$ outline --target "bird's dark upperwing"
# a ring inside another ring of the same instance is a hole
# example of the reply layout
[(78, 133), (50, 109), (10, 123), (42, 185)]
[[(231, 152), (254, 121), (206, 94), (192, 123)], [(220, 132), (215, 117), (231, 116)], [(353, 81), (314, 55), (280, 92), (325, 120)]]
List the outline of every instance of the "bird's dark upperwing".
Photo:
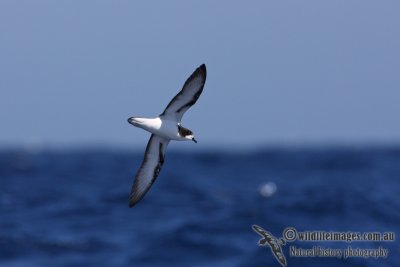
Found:
[(260, 240), (260, 245), (265, 245), (266, 241), (269, 244), (271, 242), (275, 239), (276, 239), (271, 233), (265, 230), (259, 226), (255, 225), (252, 226), (252, 227), (254, 231), (258, 233), (263, 239)]
[(203, 90), (206, 79), (206, 67), (203, 63), (200, 67), (198, 67), (186, 81), (181, 91), (173, 98), (164, 111), (161, 115), (175, 120), (180, 122), (184, 114), (191, 106), (195, 104), (201, 94)]
[(146, 149), (143, 161), (138, 171), (134, 180), (130, 195), (129, 203), (129, 207), (132, 207), (142, 199), (156, 179), (160, 171), (164, 161), (164, 157), (165, 153), (169, 140), (163, 138), (156, 135), (152, 134), (148, 143)]

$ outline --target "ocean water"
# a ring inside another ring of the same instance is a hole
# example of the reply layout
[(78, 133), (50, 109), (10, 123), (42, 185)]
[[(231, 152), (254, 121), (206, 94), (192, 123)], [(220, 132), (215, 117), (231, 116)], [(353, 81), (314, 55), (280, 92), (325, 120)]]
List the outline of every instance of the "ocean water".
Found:
[[(22, 150), (0, 151), (0, 266), (8, 267), (19, 266), (39, 267), (48, 266), (95, 267), (110, 266), (280, 266), (268, 247), (258, 246), (259, 236), (250, 228), (255, 223), (279, 238), (286, 227), (294, 227), (299, 231), (317, 231), (394, 232), (400, 236), (400, 149), (378, 148), (316, 148), (310, 149), (265, 149), (241, 152), (212, 151), (197, 153), (168, 151), (164, 167), (152, 188), (141, 202), (132, 209), (128, 209), (128, 196), (134, 175), (143, 157), (143, 151), (130, 152), (114, 150), (54, 151), (31, 152)], [(400, 245), (397, 240), (390, 242), (307, 242), (295, 241), (282, 246), (288, 266), (400, 266)], [(289, 255), (289, 245), (307, 248), (318, 246), (346, 249), (349, 245), (355, 248), (377, 248), (381, 246), (389, 251), (387, 258), (375, 258), (293, 257)]]

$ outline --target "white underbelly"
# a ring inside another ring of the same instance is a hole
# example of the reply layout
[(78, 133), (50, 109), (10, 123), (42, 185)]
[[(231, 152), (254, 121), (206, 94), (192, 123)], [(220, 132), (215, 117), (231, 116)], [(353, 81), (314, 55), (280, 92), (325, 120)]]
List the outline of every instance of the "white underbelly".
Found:
[(180, 137), (178, 131), (178, 127), (177, 122), (163, 119), (161, 125), (161, 126), (155, 134), (157, 134), (165, 138), (166, 138), (174, 140), (182, 140), (182, 137)]
[(154, 118), (156, 119), (151, 119), (151, 122), (147, 123), (145, 123), (147, 124), (142, 126), (142, 128), (154, 134), (158, 135), (167, 139), (176, 140), (182, 140), (185, 138), (180, 137), (178, 131), (178, 127), (177, 122), (158, 118)]
[(178, 126), (177, 122), (175, 121), (163, 119), (159, 118), (161, 117), (153, 118), (140, 118), (136, 117), (133, 121), (134, 125), (152, 133), (167, 139), (176, 140), (187, 140), (179, 135)]

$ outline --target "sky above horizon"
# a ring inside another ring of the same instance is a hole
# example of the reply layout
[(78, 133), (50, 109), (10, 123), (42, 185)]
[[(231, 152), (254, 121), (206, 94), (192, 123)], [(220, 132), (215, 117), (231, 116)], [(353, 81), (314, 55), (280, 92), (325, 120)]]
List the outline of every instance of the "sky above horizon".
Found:
[(208, 76), (204, 91), (198, 102), (185, 114), (182, 124), (195, 132), (199, 145), (212, 146), (240, 144), (246, 146), (294, 144), (347, 143), (400, 143), (400, 115), (400, 1), (264, 1), (244, 2), (207, 0), (194, 2), (184, 1), (0, 1), (0, 123), (0, 147), (40, 145), (49, 146), (143, 146), (150, 134), (128, 124), (126, 120), (131, 116), (155, 116), (161, 113), (170, 100), (181, 88), (187, 77), (203, 62), (207, 65)]

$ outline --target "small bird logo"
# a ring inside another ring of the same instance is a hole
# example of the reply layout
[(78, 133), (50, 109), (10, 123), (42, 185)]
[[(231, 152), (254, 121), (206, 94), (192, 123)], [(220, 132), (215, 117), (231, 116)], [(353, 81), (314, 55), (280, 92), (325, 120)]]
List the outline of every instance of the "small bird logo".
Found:
[(260, 246), (264, 246), (268, 245), (270, 248), (273, 254), (279, 263), (283, 266), (287, 266), (287, 262), (285, 257), (282, 251), (282, 249), (281, 245), (285, 245), (286, 241), (282, 238), (278, 239), (269, 232), (265, 230), (259, 226), (255, 225), (252, 225), (252, 229), (262, 237), (258, 242), (259, 247)]

